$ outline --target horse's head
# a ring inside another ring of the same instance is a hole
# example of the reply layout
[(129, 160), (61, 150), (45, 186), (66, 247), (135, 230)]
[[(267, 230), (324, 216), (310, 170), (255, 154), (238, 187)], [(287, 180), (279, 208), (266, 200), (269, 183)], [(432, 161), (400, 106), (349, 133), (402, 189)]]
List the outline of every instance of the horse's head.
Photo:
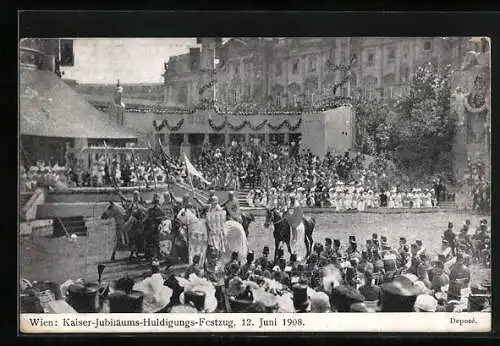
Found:
[(270, 224), (275, 222), (277, 218), (277, 213), (275, 208), (266, 208), (266, 215), (264, 225), (265, 228), (267, 228), (271, 225)]
[(106, 208), (101, 216), (101, 219), (106, 219), (120, 217), (124, 217), (126, 213), (125, 209), (121, 206), (113, 201), (109, 201), (107, 208)]
[(251, 213), (241, 213), (241, 217), (244, 224), (248, 224), (249, 225), (250, 223), (255, 221), (255, 216)]
[(188, 225), (199, 221), (199, 220), (195, 214), (188, 208), (184, 208), (179, 211), (176, 218), (180, 221), (181, 225)]

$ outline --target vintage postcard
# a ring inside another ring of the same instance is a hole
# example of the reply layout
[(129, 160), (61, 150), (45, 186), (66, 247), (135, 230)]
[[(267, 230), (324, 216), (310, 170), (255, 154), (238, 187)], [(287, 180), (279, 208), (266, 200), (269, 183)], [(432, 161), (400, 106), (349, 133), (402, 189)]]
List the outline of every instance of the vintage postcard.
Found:
[(490, 69), (491, 43), (489, 37), (356, 37), (189, 37), (161, 38), (21, 37), (19, 41), (19, 156), (19, 328), (21, 333), (266, 332), (487, 332), (491, 330)]

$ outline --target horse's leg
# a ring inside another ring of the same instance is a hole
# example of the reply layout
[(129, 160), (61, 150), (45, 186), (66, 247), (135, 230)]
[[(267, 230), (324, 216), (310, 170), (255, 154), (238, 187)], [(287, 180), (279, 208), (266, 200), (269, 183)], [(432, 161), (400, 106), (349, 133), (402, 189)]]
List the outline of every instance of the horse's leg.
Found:
[(292, 253), (291, 247), (290, 240), (286, 242), (286, 243), (288, 250), (290, 256)]
[(113, 249), (113, 251), (111, 257), (111, 261), (115, 261), (115, 257), (118, 245), (116, 243)]
[(275, 238), (275, 246), (274, 259), (274, 263), (278, 262), (277, 261), (278, 252), (279, 246), (281, 242), (276, 236)]

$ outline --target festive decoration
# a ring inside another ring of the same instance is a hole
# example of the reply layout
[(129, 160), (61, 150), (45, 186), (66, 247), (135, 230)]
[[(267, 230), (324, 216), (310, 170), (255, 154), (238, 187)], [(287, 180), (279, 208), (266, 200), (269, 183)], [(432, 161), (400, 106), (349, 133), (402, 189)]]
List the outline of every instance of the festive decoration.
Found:
[(214, 130), (216, 131), (220, 131), (224, 129), (228, 122), (226, 117), (221, 125), (215, 125), (212, 119), (208, 119), (209, 126)]
[(183, 118), (179, 120), (179, 121), (176, 125), (172, 126), (169, 125), (167, 120), (166, 119), (162, 121), (159, 125), (157, 124), (156, 120), (153, 121), (153, 125), (156, 131), (160, 131), (165, 127), (166, 127), (171, 131), (178, 131), (182, 126), (184, 122), (184, 118)]
[(296, 130), (300, 127), (302, 119), (299, 119), (296, 124), (292, 126), (288, 120), (289, 119), (285, 119), (282, 123), (274, 127), (272, 124), (268, 124), (268, 127), (274, 131), (279, 130), (286, 124), (286, 125), (291, 132), (292, 130), (292, 132)]
[(301, 123), (301, 119), (299, 119), (295, 125), (291, 125), (287, 118), (279, 124), (275, 125), (270, 124), (266, 119), (259, 124), (254, 126), (250, 121), (246, 120), (242, 122), (242, 123), (238, 125), (234, 125), (230, 123), (226, 117), (223, 122), (219, 125), (215, 124), (212, 119), (209, 119), (208, 122), (212, 130), (219, 131), (223, 130), (227, 126), (233, 131), (239, 131), (248, 126), (251, 130), (256, 131), (260, 130), (267, 124), (268, 127), (274, 131), (279, 130), (286, 125), (290, 131), (295, 131), (300, 127)]

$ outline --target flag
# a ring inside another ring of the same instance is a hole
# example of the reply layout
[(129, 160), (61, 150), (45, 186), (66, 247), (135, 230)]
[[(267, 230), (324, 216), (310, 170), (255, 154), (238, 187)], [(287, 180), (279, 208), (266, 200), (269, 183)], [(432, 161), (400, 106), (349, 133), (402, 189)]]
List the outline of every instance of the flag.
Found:
[(185, 153), (184, 154), (184, 159), (187, 172), (189, 175), (198, 177), (202, 182), (206, 184), (210, 184), (203, 176), (191, 163), (187, 157)]

